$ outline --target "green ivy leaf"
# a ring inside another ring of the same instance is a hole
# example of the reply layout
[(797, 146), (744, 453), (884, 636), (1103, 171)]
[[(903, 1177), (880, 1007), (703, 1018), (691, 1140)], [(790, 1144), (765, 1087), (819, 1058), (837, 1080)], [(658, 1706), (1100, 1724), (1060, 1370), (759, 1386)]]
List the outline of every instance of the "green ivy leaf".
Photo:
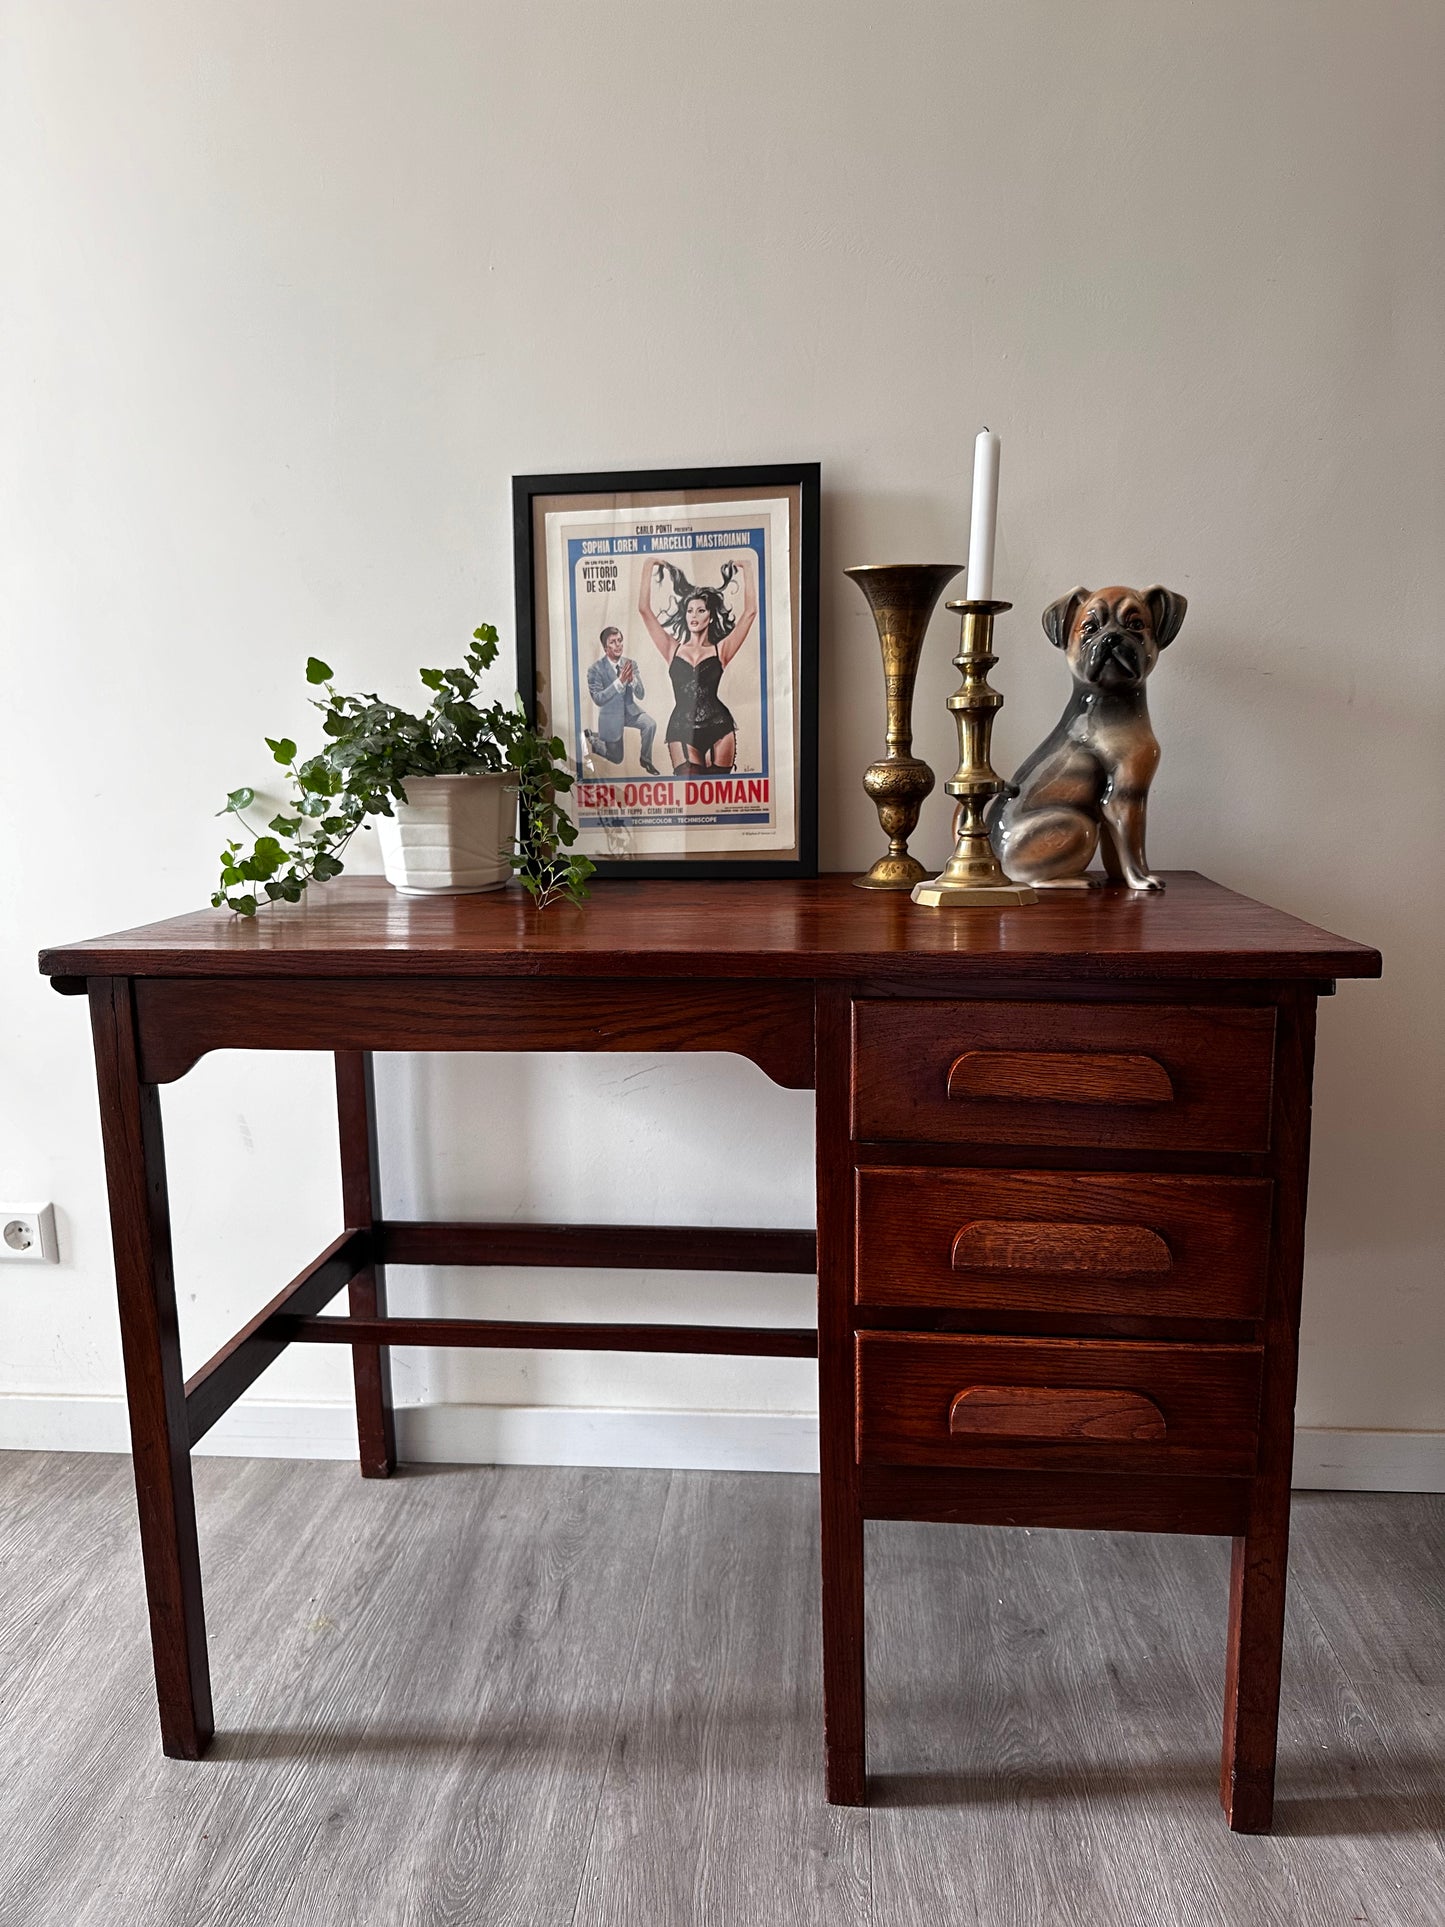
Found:
[(245, 809), (253, 803), (255, 794), (252, 788), (244, 786), (228, 793), (225, 808), (216, 814), (220, 815)]
[(272, 750), (275, 762), (283, 766), (289, 765), (294, 761), (297, 751), (297, 747), (294, 741), (288, 738), (274, 739), (266, 737), (267, 746)]
[(314, 860), (313, 873), (318, 880), (328, 880), (343, 873), (344, 864), (334, 856), (320, 855)]
[(259, 837), (250, 858), (240, 866), (244, 877), (261, 882), (273, 876), (284, 860), (284, 854), (278, 841), (273, 837)]
[(332, 669), (318, 658), (313, 656), (308, 658), (306, 666), (306, 676), (309, 684), (315, 686), (329, 682), (333, 675)]

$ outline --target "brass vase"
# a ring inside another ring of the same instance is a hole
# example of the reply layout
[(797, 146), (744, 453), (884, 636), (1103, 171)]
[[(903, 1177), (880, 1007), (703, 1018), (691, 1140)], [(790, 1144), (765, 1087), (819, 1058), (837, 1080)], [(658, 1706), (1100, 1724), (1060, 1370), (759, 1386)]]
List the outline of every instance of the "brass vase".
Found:
[(926, 630), (942, 591), (963, 568), (956, 564), (859, 565), (843, 571), (862, 589), (874, 616), (882, 650), (886, 706), (886, 754), (864, 771), (863, 786), (877, 809), (881, 827), (889, 839), (889, 848), (856, 883), (861, 888), (908, 891), (928, 877), (924, 866), (908, 853), (907, 843), (917, 824), (921, 805), (934, 786), (934, 773), (926, 763), (912, 755), (912, 703), (916, 675)]

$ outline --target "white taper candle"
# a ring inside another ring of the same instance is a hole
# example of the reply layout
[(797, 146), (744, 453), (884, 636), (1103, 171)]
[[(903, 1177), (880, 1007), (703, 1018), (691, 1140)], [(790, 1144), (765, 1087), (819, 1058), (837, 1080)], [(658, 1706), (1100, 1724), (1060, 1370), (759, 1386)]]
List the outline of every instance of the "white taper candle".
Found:
[(966, 593), (969, 600), (992, 601), (1000, 452), (1000, 437), (985, 426), (978, 434), (975, 445), (970, 537), (966, 582)]

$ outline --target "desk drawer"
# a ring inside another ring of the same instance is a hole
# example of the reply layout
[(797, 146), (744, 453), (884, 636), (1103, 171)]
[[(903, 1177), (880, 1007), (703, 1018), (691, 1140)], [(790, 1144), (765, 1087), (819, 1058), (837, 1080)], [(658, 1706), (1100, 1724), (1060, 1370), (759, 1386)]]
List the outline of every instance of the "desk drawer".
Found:
[(857, 1456), (860, 1464), (1248, 1474), (1255, 1468), (1262, 1351), (1253, 1347), (862, 1332), (857, 1335)]
[(1268, 1149), (1275, 1017), (1273, 1008), (866, 1000), (854, 1003), (853, 1132), (859, 1139), (1261, 1152)]
[(920, 1168), (863, 1168), (857, 1171), (856, 1301), (870, 1307), (922, 1306), (1100, 1313), (1131, 1316), (1251, 1319), (1262, 1317), (1266, 1290), (1272, 1186), (1268, 1180), (1135, 1174), (1025, 1173)]

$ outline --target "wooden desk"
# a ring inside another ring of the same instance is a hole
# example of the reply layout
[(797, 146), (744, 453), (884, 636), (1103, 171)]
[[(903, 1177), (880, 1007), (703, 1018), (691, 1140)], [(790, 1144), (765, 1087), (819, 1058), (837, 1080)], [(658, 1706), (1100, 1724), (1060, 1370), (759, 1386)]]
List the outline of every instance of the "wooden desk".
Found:
[[(213, 1730), (189, 1451), (290, 1342), (346, 1343), (353, 1354), (362, 1473), (384, 1477), (395, 1464), (387, 1347), (400, 1343), (819, 1355), (827, 1795), (838, 1803), (864, 1800), (863, 1520), (890, 1518), (1228, 1534), (1234, 1538), (1221, 1795), (1235, 1829), (1270, 1825), (1281, 1653), (1315, 1006), (1337, 977), (1379, 975), (1380, 956), (1183, 872), (1159, 899), (1108, 890), (1017, 909), (936, 914), (830, 877), (814, 883), (603, 883), (587, 907), (537, 912), (519, 895), (404, 899), (378, 880), (342, 881), (246, 923), (212, 910), (42, 954), (41, 968), (63, 993), (88, 992), (92, 1014), (140, 1520), (163, 1741), (168, 1754), (198, 1758)], [(399, 1223), (380, 1214), (372, 1051), (489, 1050), (724, 1050), (747, 1055), (780, 1085), (817, 1089), (818, 1230), (811, 1232), (635, 1227)], [(318, 1049), (335, 1053), (343, 1179), (339, 1237), (190, 1380), (180, 1362), (158, 1089), (219, 1048)], [(819, 1273), (819, 1330), (536, 1324), (387, 1316), (387, 1263), (621, 1265)], [(345, 1288), (350, 1316), (318, 1315)]]

